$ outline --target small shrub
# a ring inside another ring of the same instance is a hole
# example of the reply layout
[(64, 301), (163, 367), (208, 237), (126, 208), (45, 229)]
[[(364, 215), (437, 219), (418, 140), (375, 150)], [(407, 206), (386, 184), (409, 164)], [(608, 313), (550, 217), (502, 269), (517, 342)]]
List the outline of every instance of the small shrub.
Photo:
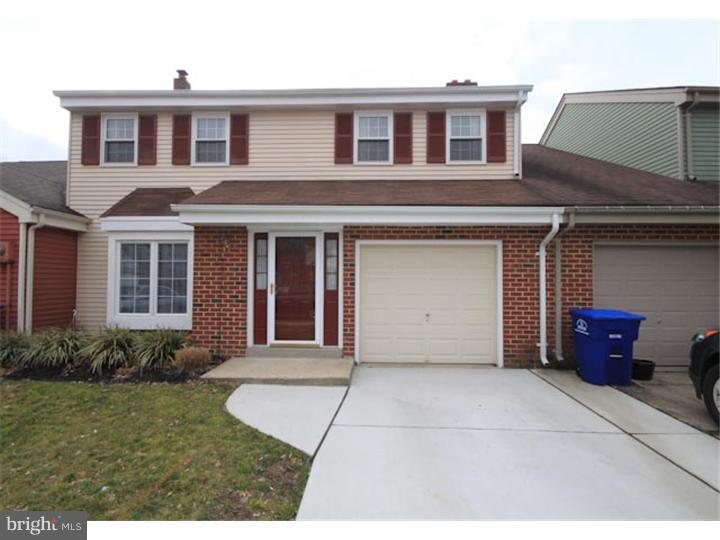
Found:
[(109, 327), (95, 334), (90, 341), (80, 352), (81, 358), (90, 364), (90, 370), (95, 373), (102, 373), (102, 369), (115, 369), (128, 366), (133, 361), (135, 354), (135, 348), (136, 336), (129, 330), (121, 328)]
[(71, 330), (51, 329), (31, 336), (27, 347), (20, 356), (19, 365), (23, 367), (38, 368), (66, 367), (76, 362), (80, 356), (80, 352), (87, 343), (87, 338), (83, 333)]
[(136, 355), (136, 359), (141, 370), (148, 369), (162, 369), (172, 362), (176, 351), (180, 349), (187, 344), (187, 338), (185, 334), (181, 332), (165, 329), (159, 329), (141, 333), (137, 339)]
[(0, 333), (0, 365), (6, 367), (18, 365), (24, 351), (28, 345), (28, 340), (26, 336), (13, 332), (8, 333)]
[(210, 363), (211, 357), (209, 349), (202, 347), (191, 346), (179, 350), (175, 352), (175, 357), (172, 365), (179, 370), (184, 372), (201, 370), (207, 367)]

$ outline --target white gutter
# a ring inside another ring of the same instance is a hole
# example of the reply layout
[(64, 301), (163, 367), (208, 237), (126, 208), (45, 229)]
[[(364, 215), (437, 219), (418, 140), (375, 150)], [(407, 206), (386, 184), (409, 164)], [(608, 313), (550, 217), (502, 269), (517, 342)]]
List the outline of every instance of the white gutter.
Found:
[(33, 299), (34, 279), (35, 238), (35, 232), (40, 229), (46, 226), (44, 214), (40, 214), (38, 223), (30, 226), (28, 231), (27, 248), (26, 290), (27, 289), (25, 302), (26, 302), (25, 310), (24, 332), (28, 333), (32, 332)]
[(551, 229), (539, 245), (540, 305), (540, 359), (543, 365), (548, 365), (547, 350), (547, 297), (546, 247), (553, 239), (559, 231), (560, 221), (560, 214), (554, 213), (552, 216), (552, 225)]
[(192, 225), (240, 225), (289, 223), (298, 224), (335, 224), (344, 225), (367, 224), (401, 224), (434, 225), (443, 224), (466, 225), (537, 225), (550, 224), (552, 215), (563, 212), (564, 207), (515, 207), (427, 206), (350, 206), (310, 205), (306, 206), (290, 205), (234, 205), (212, 204), (172, 204), (171, 209), (179, 214), (178, 218), (180, 222)]
[(565, 235), (575, 227), (575, 213), (571, 208), (568, 212), (568, 223), (565, 229), (559, 232), (555, 239), (555, 263), (554, 267), (555, 307), (554, 313), (555, 323), (555, 357), (558, 362), (564, 362), (562, 342), (562, 242), (561, 237)]
[(18, 333), (24, 332), (25, 314), (24, 315), (25, 299), (25, 277), (27, 246), (27, 222), (19, 222), (19, 233), (18, 272), (17, 317), (16, 329)]

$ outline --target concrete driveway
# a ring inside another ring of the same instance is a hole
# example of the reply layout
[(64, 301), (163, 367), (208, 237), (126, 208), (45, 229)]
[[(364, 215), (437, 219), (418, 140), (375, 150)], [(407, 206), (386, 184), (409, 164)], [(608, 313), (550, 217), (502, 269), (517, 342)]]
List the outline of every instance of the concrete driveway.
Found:
[[(694, 475), (578, 401), (559, 388), (530, 371), (463, 368), (412, 368), (362, 367), (355, 370), (351, 386), (316, 456), (298, 515), (298, 519), (719, 519), (719, 494), (709, 483)], [(680, 422), (676, 434), (691, 436)]]

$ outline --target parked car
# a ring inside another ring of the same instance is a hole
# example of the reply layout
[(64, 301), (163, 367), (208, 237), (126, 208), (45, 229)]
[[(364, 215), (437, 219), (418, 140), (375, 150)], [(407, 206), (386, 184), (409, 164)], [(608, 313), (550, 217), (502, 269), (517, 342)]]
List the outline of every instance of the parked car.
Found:
[(720, 385), (718, 381), (719, 363), (719, 343), (720, 333), (718, 329), (712, 329), (694, 336), (690, 355), (691, 359), (689, 370), (690, 377), (695, 387), (697, 397), (703, 400), (710, 415), (718, 424), (718, 409), (720, 405)]

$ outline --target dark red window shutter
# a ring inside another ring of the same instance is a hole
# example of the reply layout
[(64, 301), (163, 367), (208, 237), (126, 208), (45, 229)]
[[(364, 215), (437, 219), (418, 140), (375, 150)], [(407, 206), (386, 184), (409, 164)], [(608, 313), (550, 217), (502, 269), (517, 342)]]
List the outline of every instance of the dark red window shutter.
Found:
[(100, 115), (84, 115), (82, 119), (81, 163), (84, 165), (99, 165), (100, 161), (100, 144), (101, 122)]
[(157, 121), (157, 115), (140, 115), (138, 129), (138, 165), (156, 165), (156, 160)]
[(353, 113), (335, 113), (335, 164), (353, 164)]
[(503, 110), (497, 110), (495, 111), (487, 111), (487, 162), (506, 162), (506, 112)]
[(173, 116), (172, 165), (189, 165), (191, 161), (191, 115), (187, 114), (177, 114)]
[[(338, 233), (324, 233), (325, 251), (325, 263), (324, 267), (325, 277), (323, 335), (323, 344), (327, 346), (338, 346), (338, 308), (339, 304), (338, 299), (338, 290), (342, 274), (339, 262), (339, 254), (340, 250)], [(334, 273), (328, 266), (328, 262), (331, 257), (335, 260)], [(335, 244), (335, 252), (334, 256), (329, 254), (329, 243)], [(333, 286), (330, 286), (329, 274), (333, 274)]]
[(393, 147), (394, 159), (394, 163), (399, 164), (411, 164), (413, 160), (412, 151), (412, 113), (403, 113), (394, 113), (394, 143)]
[(446, 159), (446, 137), (445, 133), (446, 127), (445, 112), (427, 112), (427, 163), (445, 163)]
[(248, 164), (249, 160), (249, 118), (248, 114), (232, 114), (230, 124), (230, 164), (236, 165), (239, 164)]

